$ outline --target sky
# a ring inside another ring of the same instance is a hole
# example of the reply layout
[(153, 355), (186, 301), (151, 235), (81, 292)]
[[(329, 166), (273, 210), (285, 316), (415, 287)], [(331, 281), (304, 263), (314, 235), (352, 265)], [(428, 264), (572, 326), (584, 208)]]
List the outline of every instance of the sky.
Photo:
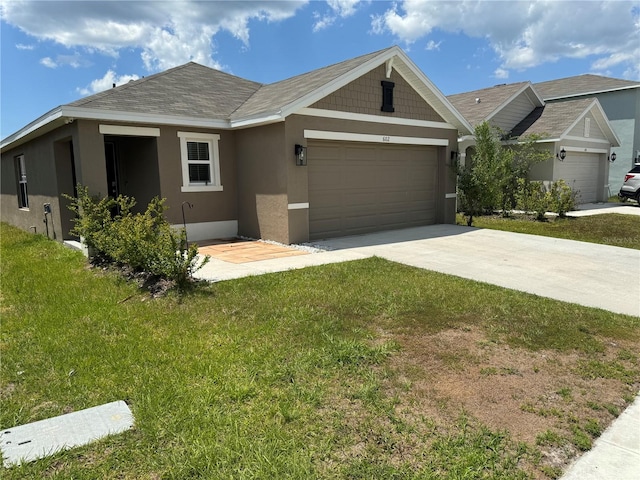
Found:
[(40, 1), (0, 0), (0, 138), (5, 138), (52, 109), (94, 93), (192, 61), (256, 82), (270, 83), (395, 45), (400, 46), (442, 93), (448, 95), (508, 83), (524, 81), (538, 82), (588, 73), (640, 81), (640, 0), (578, 1), (413, 0), (241, 1), (142, 0), (136, 1)]

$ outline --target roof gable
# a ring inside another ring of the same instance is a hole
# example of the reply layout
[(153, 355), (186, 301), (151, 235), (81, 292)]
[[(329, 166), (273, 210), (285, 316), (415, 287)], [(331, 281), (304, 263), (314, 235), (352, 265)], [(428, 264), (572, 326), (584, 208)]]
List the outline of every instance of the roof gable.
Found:
[(584, 98), (558, 103), (549, 103), (542, 107), (538, 107), (533, 111), (512, 130), (512, 137), (519, 137), (529, 135), (538, 135), (553, 140), (559, 140), (569, 135), (576, 125), (589, 114), (594, 118), (599, 129), (612, 146), (619, 146), (619, 141), (597, 99)]
[(283, 118), (311, 105), (381, 65), (385, 65), (388, 72), (393, 69), (401, 75), (422, 98), (448, 123), (454, 126), (462, 133), (471, 133), (471, 127), (461, 114), (455, 109), (447, 99), (399, 47), (395, 46), (342, 62), (278, 82), (264, 86), (231, 116), (232, 125), (246, 125), (254, 120), (258, 122), (270, 118)]
[(536, 89), (545, 100), (578, 96), (591, 95), (612, 91), (621, 90), (640, 87), (640, 82), (631, 81), (590, 74), (575, 76), (537, 83), (534, 86)]
[(544, 103), (529, 81), (517, 83), (497, 85), (486, 89), (482, 89), (449, 96), (448, 98), (470, 123), (475, 126), (483, 121), (487, 121), (508, 132), (533, 110), (537, 107), (541, 107)]
[(279, 121), (309, 106), (373, 69), (384, 64), (387, 72), (394, 68), (446, 123), (458, 129), (461, 134), (471, 134), (471, 126), (447, 99), (399, 47), (394, 46), (268, 85), (247, 80), (192, 62), (55, 108), (3, 140), (3, 149), (20, 140), (24, 141), (56, 128), (70, 118), (180, 125), (209, 128), (237, 128)]

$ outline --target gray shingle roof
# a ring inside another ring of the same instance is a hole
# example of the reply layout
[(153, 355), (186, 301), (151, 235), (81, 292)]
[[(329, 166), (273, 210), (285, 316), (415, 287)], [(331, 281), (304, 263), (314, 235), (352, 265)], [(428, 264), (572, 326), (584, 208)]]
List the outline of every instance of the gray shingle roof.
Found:
[(378, 51), (358, 57), (287, 79), (268, 85), (264, 85), (232, 115), (232, 119), (254, 116), (263, 113), (270, 113), (288, 105), (365, 63), (387, 49)]
[(497, 85), (493, 87), (448, 96), (447, 98), (462, 115), (474, 126), (487, 119), (487, 117), (506, 101), (530, 82), (520, 82), (518, 83)]
[(535, 88), (544, 99), (590, 94), (612, 90), (636, 86), (640, 86), (639, 82), (625, 80), (590, 74), (581, 75), (554, 80), (534, 84)]
[(240, 78), (193, 62), (78, 100), (66, 105), (94, 109), (192, 117), (225, 120), (243, 118), (275, 112), (365, 63), (387, 49), (385, 49), (332, 65), (275, 83), (266, 85)]
[(68, 106), (107, 110), (203, 118), (226, 119), (260, 88), (262, 84), (246, 80), (223, 72), (191, 62), (184, 65), (84, 98), (68, 104)]
[(514, 128), (511, 133), (514, 137), (533, 134), (540, 135), (550, 138), (559, 138), (594, 101), (591, 97), (555, 103), (549, 103), (542, 107), (537, 107)]

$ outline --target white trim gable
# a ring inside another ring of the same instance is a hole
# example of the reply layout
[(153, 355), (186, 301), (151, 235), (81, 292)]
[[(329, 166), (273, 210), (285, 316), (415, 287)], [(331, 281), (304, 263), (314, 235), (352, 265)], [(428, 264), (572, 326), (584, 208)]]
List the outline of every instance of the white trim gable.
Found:
[[(532, 86), (531, 82), (527, 82), (523, 87), (506, 100), (490, 113), (485, 119), (488, 122), (496, 116), (501, 113), (509, 107), (515, 99), (524, 94), (531, 103), (532, 107), (531, 109), (527, 114), (534, 110), (534, 108), (544, 106), (545, 103)], [(520, 121), (524, 118), (523, 116)]]
[[(564, 139), (570, 136), (570, 132), (583, 120), (590, 111), (598, 127), (609, 141), (612, 147), (616, 147), (620, 146), (620, 141), (611, 126), (604, 111), (603, 110), (600, 103), (596, 97), (591, 104), (586, 108), (562, 134), (559, 138)], [(591, 141), (593, 140), (589, 139), (587, 140)]]

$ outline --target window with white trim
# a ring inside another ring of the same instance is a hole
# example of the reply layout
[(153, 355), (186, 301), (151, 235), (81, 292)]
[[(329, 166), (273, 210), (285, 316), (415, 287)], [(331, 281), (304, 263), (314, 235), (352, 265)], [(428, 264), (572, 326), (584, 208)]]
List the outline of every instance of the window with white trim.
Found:
[(219, 150), (218, 145), (220, 138), (220, 134), (208, 134), (188, 132), (177, 132), (180, 139), (182, 172), (183, 181), (181, 191), (186, 192), (213, 191), (222, 191), (223, 187), (221, 183), (219, 160)]
[(24, 155), (20, 155), (15, 157), (15, 161), (17, 177), (17, 184), (18, 204), (19, 208), (24, 209), (28, 209), (29, 207), (28, 195), (27, 186), (27, 176)]

